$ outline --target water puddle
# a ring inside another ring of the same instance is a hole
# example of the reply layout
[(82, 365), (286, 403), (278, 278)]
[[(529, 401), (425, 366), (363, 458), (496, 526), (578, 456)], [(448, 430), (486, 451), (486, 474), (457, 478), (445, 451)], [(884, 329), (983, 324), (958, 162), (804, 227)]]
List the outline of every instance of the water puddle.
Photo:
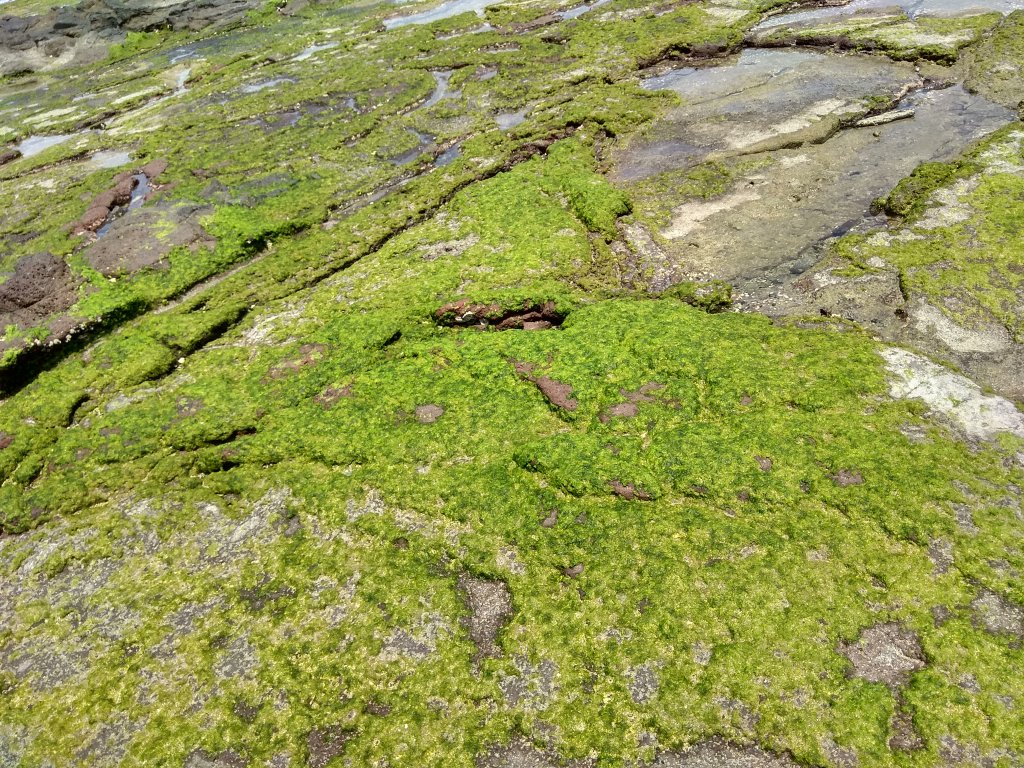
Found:
[(40, 153), (52, 147), (57, 146), (82, 134), (63, 134), (65, 135), (41, 136), (30, 136), (21, 141), (15, 148), (24, 157), (31, 157)]
[(461, 142), (459, 142), (454, 145), (443, 152), (438, 156), (434, 163), (435, 167), (443, 167), (449, 164), (461, 156)]
[(586, 3), (564, 11), (560, 11), (555, 14), (561, 21), (575, 19), (586, 13), (609, 3), (612, 0), (596, 0), (595, 2), (587, 4)]
[(389, 162), (397, 166), (407, 165), (417, 160), (434, 141), (434, 137), (428, 134), (409, 129), (416, 135), (418, 142), (417, 146), (396, 156), (389, 158)]
[(87, 162), (90, 167), (97, 169), (111, 169), (121, 167), (130, 163), (132, 159), (131, 155), (128, 151), (112, 150), (105, 150), (94, 153)]
[(137, 173), (132, 176), (136, 183), (131, 193), (129, 203), (111, 210), (106, 221), (96, 231), (97, 238), (102, 238), (108, 233), (116, 221), (126, 215), (131, 211), (141, 207), (152, 188), (150, 180), (145, 173)]
[(468, 30), (463, 30), (449, 34), (443, 35), (438, 35), (436, 39), (443, 41), (454, 39), (465, 35), (476, 34), (486, 32), (495, 31), (494, 27), (488, 23), (484, 23)]
[(308, 47), (297, 55), (293, 57), (293, 61), (299, 62), (307, 60), (314, 56), (318, 53), (338, 47), (339, 43), (334, 41), (330, 41), (322, 44), (315, 44)]
[(985, 12), (997, 12), (1008, 14), (1016, 10), (1024, 9), (1024, 0), (855, 0), (843, 6), (829, 6), (797, 11), (768, 17), (752, 28), (754, 33), (778, 27), (809, 23), (814, 21), (836, 19), (863, 12), (899, 9), (903, 11), (911, 18), (922, 16), (938, 16), (967, 15)]
[(252, 94), (284, 84), (293, 84), (297, 82), (294, 78), (286, 77), (278, 77), (254, 83), (246, 84), (241, 87), (242, 92), (248, 94)]
[(871, 98), (881, 95), (896, 97), (922, 82), (911, 65), (868, 56), (836, 56), (805, 50), (747, 49), (730, 65), (705, 68), (683, 68), (643, 81), (643, 87), (652, 90), (673, 90), (685, 103), (657, 122), (645, 136), (634, 140), (620, 156), (615, 176), (626, 181), (644, 178), (671, 168), (685, 168), (707, 160), (766, 150), (787, 142), (822, 141), (841, 124), (865, 112)]
[(460, 92), (454, 92), (450, 90), (450, 80), (454, 70), (443, 70), (441, 71), (430, 71), (436, 82), (435, 88), (430, 97), (421, 105), (416, 109), (426, 109), (431, 107), (448, 97), (457, 97)]
[(496, 4), (500, 0), (448, 0), (435, 8), (410, 15), (392, 18), (384, 21), (385, 28), (389, 30), (409, 25), (426, 24), (456, 16), (465, 13), (473, 12), (482, 17), (483, 10), (492, 5)]
[(191, 68), (187, 68), (178, 73), (175, 80), (175, 94), (178, 95), (185, 93), (187, 90), (187, 83), (192, 71)]
[(494, 118), (500, 130), (505, 131), (509, 130), (521, 124), (526, 118), (526, 114), (529, 108), (525, 108), (515, 112), (498, 113)]
[(953, 159), (972, 142), (1014, 120), (1013, 112), (957, 87), (918, 91), (902, 99), (897, 109), (914, 111), (914, 117), (880, 125), (842, 130), (823, 143), (777, 150), (757, 156), (763, 164), (742, 174), (727, 193), (711, 200), (682, 199), (671, 210), (671, 222), (662, 232), (676, 263), (685, 264), (686, 273), (728, 280), (747, 296), (767, 297), (818, 262), (821, 243), (830, 238), (878, 224), (869, 212), (873, 201), (888, 192), (922, 162)]

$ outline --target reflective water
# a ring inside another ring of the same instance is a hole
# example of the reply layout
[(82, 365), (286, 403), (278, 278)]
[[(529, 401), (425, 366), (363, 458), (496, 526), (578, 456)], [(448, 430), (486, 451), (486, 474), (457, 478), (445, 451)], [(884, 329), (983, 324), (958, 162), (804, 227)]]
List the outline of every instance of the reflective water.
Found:
[(256, 83), (252, 83), (242, 86), (241, 91), (248, 94), (256, 93), (263, 90), (285, 84), (292, 84), (298, 81), (288, 77), (277, 77)]
[(23, 157), (30, 157), (40, 153), (50, 148), (61, 144), (81, 134), (63, 134), (65, 135), (41, 136), (30, 136), (20, 142), (16, 147)]
[(569, 20), (577, 18), (588, 12), (611, 2), (611, 0), (597, 0), (593, 3), (580, 5), (570, 9), (556, 13), (560, 20)]
[(509, 130), (521, 124), (526, 118), (527, 108), (514, 112), (506, 112), (495, 115), (495, 120), (500, 130)]
[(293, 58), (293, 61), (305, 61), (320, 52), (332, 49), (337, 47), (339, 43), (334, 41), (330, 41), (325, 43), (312, 45), (305, 49)]
[(492, 5), (496, 4), (501, 0), (449, 0), (432, 9), (409, 15), (392, 18), (384, 21), (385, 28), (389, 30), (409, 25), (425, 24), (449, 18), (465, 13), (473, 12), (481, 16), (483, 10)]
[(131, 155), (128, 151), (114, 150), (105, 150), (94, 153), (87, 162), (91, 167), (99, 169), (110, 169), (120, 167), (126, 165), (131, 162)]
[(106, 221), (96, 232), (97, 238), (101, 238), (107, 234), (116, 221), (131, 211), (141, 207), (152, 189), (149, 178), (143, 173), (133, 174), (137, 186), (131, 192), (129, 204), (112, 210)]
[(757, 32), (778, 27), (844, 17), (855, 13), (888, 9), (897, 9), (903, 11), (912, 18), (919, 16), (946, 16), (995, 11), (1007, 14), (1024, 8), (1024, 0), (854, 0), (846, 5), (815, 8), (777, 15), (765, 19), (755, 26), (752, 31)]

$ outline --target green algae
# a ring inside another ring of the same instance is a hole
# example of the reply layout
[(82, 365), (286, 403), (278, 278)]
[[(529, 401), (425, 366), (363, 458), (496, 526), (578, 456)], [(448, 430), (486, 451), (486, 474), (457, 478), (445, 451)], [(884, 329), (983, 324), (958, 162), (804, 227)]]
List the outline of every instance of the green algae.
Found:
[(1016, 206), (1022, 195), (1020, 124), (1015, 123), (989, 137), (950, 163), (927, 163), (898, 185), (880, 204), (889, 212), (906, 217), (901, 228), (895, 235), (874, 234), (849, 236), (837, 244), (836, 252), (861, 266), (874, 256), (900, 268), (902, 289), (908, 296), (922, 296), (967, 327), (993, 321), (1005, 327), (1011, 337), (1019, 342), (1023, 328), (1018, 297), (1023, 285), (1018, 263), (1022, 245)]
[[(170, 266), (110, 282), (72, 258), (92, 288), (77, 309), (111, 324), (0, 404), (0, 502), (0, 571), (11, 588), (0, 607), (0, 753), (21, 765), (182, 764), (192, 755), (230, 752), (245, 763), (319, 764), (312, 752), (329, 735), (343, 747), (332, 763), (474, 766), (491, 746), (522, 736), (567, 758), (620, 766), (715, 736), (789, 753), (803, 765), (831, 765), (836, 744), (867, 766), (940, 765), (952, 739), (988, 756), (1024, 750), (1024, 734), (1012, 706), (1024, 664), (1016, 637), (986, 633), (968, 606), (982, 588), (1020, 602), (1020, 468), (1010, 459), (1017, 444), (966, 446), (926, 419), (919, 404), (891, 401), (877, 343), (853, 328), (788, 326), (724, 312), (729, 286), (677, 285), (656, 298), (621, 287), (611, 247), (625, 217), (657, 196), (609, 184), (598, 160), (609, 137), (626, 136), (673, 101), (618, 81), (643, 61), (736, 45), (743, 24), (721, 25), (699, 6), (618, 19), (631, 5), (616, 2), (598, 17), (564, 25), (564, 45), (523, 35), (521, 51), (489, 52), (498, 34), (439, 41), (429, 28), (345, 41), (316, 75), (288, 92), (293, 101), (352, 96), (358, 108), (302, 116), (295, 127), (272, 132), (246, 122), (279, 107), (279, 96), (260, 91), (218, 107), (211, 99), (241, 82), (295, 74), (283, 60), (302, 47), (286, 40), (250, 75), (255, 55), (211, 54), (187, 97), (208, 111), (133, 134), (141, 158), (172, 156), (166, 196), (212, 207), (203, 220), (217, 247), (171, 252)], [(919, 635), (928, 663), (899, 693), (855, 676), (839, 645), (885, 621), (900, 621)], [(438, 326), (436, 310), (457, 300), (510, 307), (552, 300), (567, 318), (559, 329), (500, 332)], [(458, 584), (465, 575), (507, 585), (512, 615), (498, 627), (496, 656), (481, 656), (464, 624), (470, 617)], [(412, 129), (428, 131), (438, 144), (464, 138), (461, 157), (443, 168), (389, 166)], [(909, 755), (887, 747), (895, 711), (909, 711), (925, 747)], [(735, 169), (722, 164), (689, 173), (694, 196), (713, 195)], [(456, 97), (419, 112), (434, 86), (426, 68), (450, 68)], [(492, 112), (530, 106), (529, 119), (508, 135), (493, 129)], [(113, 175), (103, 171), (68, 192), (75, 214)], [(949, 541), (955, 565), (942, 572), (929, 557), (935, 540)], [(994, 176), (984, 199), (1007, 201), (1017, 187)], [(571, 388), (571, 410), (537, 384), (543, 378)], [(500, 11), (493, 18), (530, 20), (540, 10)], [(929, 181), (902, 197), (914, 202), (937, 188)], [(986, 243), (1012, 230), (994, 219)], [(491, 65), (502, 68), (491, 81), (474, 79)], [(957, 524), (968, 507), (976, 532)], [(373, 27), (386, 9), (358, 23)]]
[(856, 14), (843, 19), (819, 24), (771, 29), (754, 37), (759, 45), (813, 45), (880, 53), (896, 60), (927, 60), (948, 64), (956, 62), (962, 50), (978, 43), (1002, 21), (1002, 15), (994, 13), (947, 17), (922, 16), (911, 20), (904, 12)]
[(1010, 108), (1019, 108), (1024, 98), (1024, 90), (1017, 75), (1024, 58), (1024, 11), (1015, 11), (1007, 16), (986, 39), (970, 50), (967, 60), (968, 74), (965, 83), (966, 87)]
[[(180, 762), (197, 750), (233, 753), (254, 764), (284, 753), (307, 762), (313, 728), (342, 728), (345, 758), (363, 765), (398, 755), (420, 765), (474, 765), (479, 754), (517, 733), (540, 734), (566, 759), (593, 756), (610, 766), (653, 754), (640, 737), (653, 732), (664, 750), (715, 735), (759, 742), (811, 764), (825, 764), (830, 741), (855, 751), (865, 765), (900, 765), (905, 759), (885, 747), (896, 702), (886, 686), (851, 677), (837, 646), (878, 621), (900, 620), (919, 634), (929, 662), (902, 695), (928, 748), (915, 759), (930, 765), (950, 737), (989, 752), (1019, 745), (1024, 734), (997, 696), (1016, 695), (1011, 672), (1024, 664), (1011, 639), (987, 636), (962, 608), (979, 586), (1022, 597), (997, 560), (1021, 567), (1010, 501), (1024, 479), (994, 447), (971, 450), (934, 427), (916, 442), (901, 430), (924, 421), (913, 403), (891, 402), (876, 344), (859, 332), (775, 326), (755, 316), (704, 313), (675, 300), (574, 296), (574, 277), (609, 223), (628, 210), (622, 194), (599, 176), (586, 133), (510, 170), (462, 189), (431, 219), (398, 234), (345, 270), (236, 316), (215, 296), (133, 322), (79, 360), (68, 360), (5, 403), (3, 424), (19, 457), (2, 489), (25, 512), (4, 517), (11, 531), (50, 521), (6, 545), (4, 568), (84, 600), (85, 615), (74, 627), (67, 606), (33, 599), (28, 587), (4, 641), (16, 658), (41, 660), (49, 648), (67, 659), (54, 674), (9, 678), (1, 719), (32, 734), (18, 759), (28, 767), (62, 756), (88, 766), (104, 751), (102, 722), (122, 736), (133, 759)], [(502, 297), (564, 298), (569, 315), (560, 330), (491, 332), (437, 327), (431, 313), (450, 299)], [(513, 616), (496, 638), (502, 655), (476, 661), (456, 583), (461, 572), (508, 584)], [(572, 387), (573, 411), (554, 405), (516, 366)], [(952, 541), (957, 568), (937, 576), (926, 552), (936, 539)], [(32, 542), (59, 531), (77, 546), (31, 561)], [(40, 398), (60, 375), (81, 386), (48, 405)], [(959, 529), (952, 509), (967, 503), (982, 537)], [(226, 326), (211, 344), (194, 324), (211, 312), (206, 327)], [(967, 694), (953, 682), (969, 672), (985, 693)], [(179, 349), (190, 353), (168, 376), (158, 369)], [(334, 231), (304, 236), (309, 253), (320, 240), (342, 236)], [(651, 694), (637, 693), (640, 674), (657, 681)], [(953, 620), (934, 625), (934, 606), (952, 611)], [(427, 404), (443, 411), (425, 422), (416, 410)], [(155, 380), (134, 382), (151, 358)], [(86, 575), (110, 567), (100, 583)]]

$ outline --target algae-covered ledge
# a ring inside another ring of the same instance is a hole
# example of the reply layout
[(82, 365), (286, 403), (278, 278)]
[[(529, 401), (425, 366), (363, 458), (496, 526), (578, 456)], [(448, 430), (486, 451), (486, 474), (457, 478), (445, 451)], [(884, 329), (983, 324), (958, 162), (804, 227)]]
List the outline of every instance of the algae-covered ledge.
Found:
[(967, 15), (927, 2), (903, 9), (800, 8), (764, 2), (429, 3), (251, 2), (60, 4), (13, 0), (0, 23), (0, 40), (27, 40), (0, 55), (0, 131), (11, 149), (0, 156), (0, 345), (0, 766), (337, 767), (341, 766), (837, 768), (1024, 765), (1024, 424), (1021, 357), (1024, 149), (1018, 120), (1021, 13), (998, 1)]

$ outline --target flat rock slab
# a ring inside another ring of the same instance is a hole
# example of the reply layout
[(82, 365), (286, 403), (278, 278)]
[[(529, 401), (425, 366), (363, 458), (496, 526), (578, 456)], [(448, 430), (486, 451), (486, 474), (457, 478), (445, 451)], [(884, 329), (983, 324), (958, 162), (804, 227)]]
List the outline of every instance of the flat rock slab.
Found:
[(817, 262), (816, 245), (867, 217), (873, 200), (886, 193), (922, 162), (951, 157), (975, 140), (1013, 119), (1010, 111), (958, 88), (917, 93), (904, 101), (915, 109), (915, 117), (877, 126), (843, 130), (824, 143), (776, 151), (764, 157), (765, 165), (742, 175), (725, 195), (707, 200), (682, 199), (672, 212), (671, 223), (660, 233), (667, 240), (670, 259), (692, 277), (722, 279), (735, 285), (745, 306), (772, 314), (771, 304), (780, 302), (780, 290)]
[(637, 180), (670, 169), (696, 165), (704, 160), (767, 149), (789, 143), (824, 139), (842, 122), (867, 111), (866, 100), (875, 95), (897, 96), (920, 81), (912, 66), (869, 57), (839, 57), (809, 51), (747, 49), (733, 65), (705, 68), (681, 68), (642, 83), (649, 90), (672, 90), (686, 103), (658, 122), (649, 133), (633, 141), (616, 161), (615, 176), (622, 181)]

